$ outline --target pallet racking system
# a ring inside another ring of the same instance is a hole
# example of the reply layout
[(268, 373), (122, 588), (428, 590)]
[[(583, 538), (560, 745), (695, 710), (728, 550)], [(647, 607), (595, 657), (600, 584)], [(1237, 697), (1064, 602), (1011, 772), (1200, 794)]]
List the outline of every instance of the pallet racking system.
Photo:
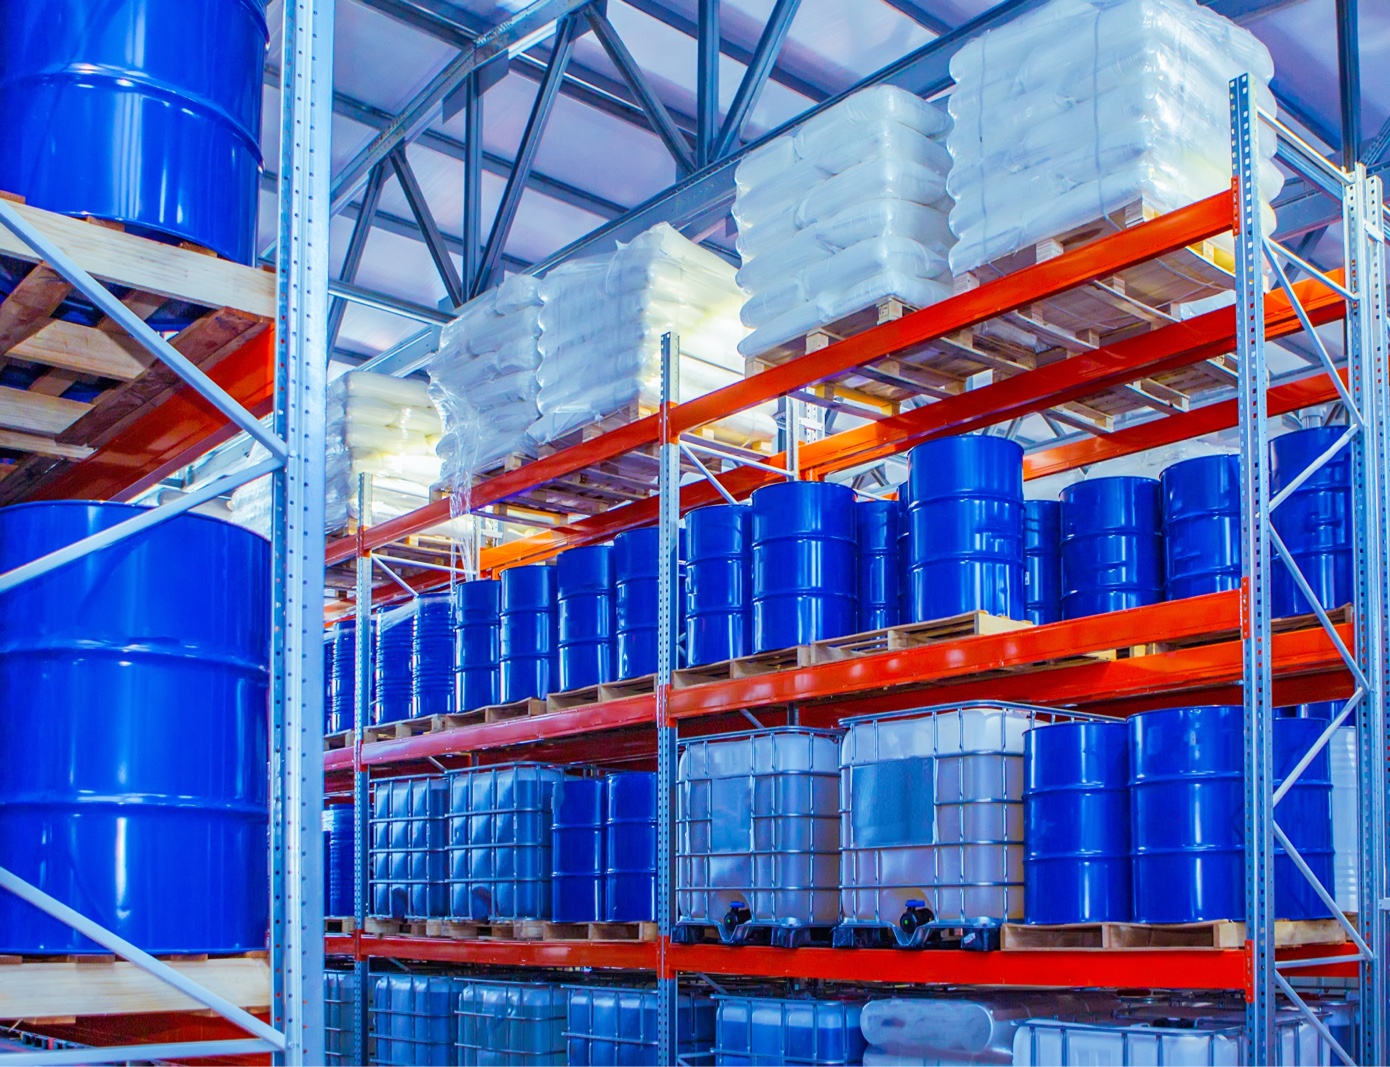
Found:
[[(325, 754), (328, 787), (354, 791), (360, 813), (372, 778), (508, 757), (609, 762), (655, 759), (668, 815), (659, 828), (661, 936), (657, 943), (464, 941), (365, 934), (360, 883), (356, 932), (327, 937), (327, 952), (356, 959), (361, 975), (372, 958), (480, 965), (638, 969), (655, 972), (661, 996), (660, 1048), (674, 1050), (670, 1011), (680, 973), (967, 985), (1233, 990), (1245, 993), (1252, 1061), (1271, 1062), (1275, 998), (1301, 1003), (1290, 976), (1355, 978), (1362, 1007), (1361, 1046), (1346, 1061), (1385, 1062), (1384, 916), (1374, 904), (1345, 926), (1347, 945), (1275, 949), (1272, 899), (1274, 842), (1286, 843), (1274, 816), (1270, 720), (1273, 706), (1336, 698), (1346, 701), (1319, 744), (1342, 722), (1358, 723), (1363, 826), (1383, 827), (1386, 788), (1384, 706), (1387, 513), (1387, 372), (1383, 213), (1378, 179), (1330, 164), (1274, 118), (1257, 113), (1245, 78), (1232, 83), (1233, 188), (805, 354), (687, 403), (674, 402), (669, 348), (658, 413), (480, 482), (470, 497), (475, 512), (549, 481), (591, 471), (637, 448), (660, 447), (659, 485), (654, 496), (480, 551), (480, 573), (547, 558), (570, 546), (601, 542), (626, 529), (657, 523), (662, 531), (662, 660), (652, 691), (534, 716), (447, 726), (364, 743), (361, 707), (366, 694), (367, 642), (359, 642), (358, 719), (350, 744)], [(1247, 933), (1243, 947), (968, 951), (798, 948), (671, 944), (675, 737), (738, 728), (745, 714), (825, 726), (846, 715), (969, 699), (1024, 700), (1119, 715), (1181, 703), (1244, 703), (1246, 710)], [(1241, 589), (1092, 617), (684, 686), (672, 686), (675, 544), (680, 515), (694, 506), (741, 497), (782, 477), (819, 478), (900, 452), (932, 437), (981, 429), (1233, 352), (1233, 392), (1122, 428), (1033, 450), (1025, 458), (1025, 479), (1041, 477), (1230, 428), (1241, 433), (1244, 578)], [(682, 451), (698, 426), (759, 403), (793, 396), (889, 357), (1229, 233), (1234, 252), (1233, 304), (1153, 328), (819, 440), (801, 442), (793, 431), (786, 452), (681, 486)], [(1268, 417), (1338, 400), (1347, 414), (1356, 529), (1355, 599), (1351, 612), (1272, 624), (1267, 593), (1270, 560), (1287, 554), (1268, 518), (1288, 491), (1270, 499), (1266, 455)], [(1253, 163), (1263, 137), (1277, 137), (1279, 160), (1336, 204), (1345, 230), (1343, 270), (1324, 274), (1261, 232)], [(359, 634), (373, 604), (408, 596), (397, 579), (374, 583), (373, 554), (450, 518), (450, 502), (444, 501), (329, 543), (327, 564), (354, 563)], [(1271, 381), (1264, 344), (1302, 331), (1316, 353), (1314, 368)], [(1363, 832), (1360, 899), (1378, 903), (1385, 895), (1383, 834)], [(1344, 323), (1345, 359), (1337, 366), (1315, 328)], [(406, 580), (418, 591), (452, 581), (449, 573), (416, 570)], [(358, 1002), (358, 1041), (365, 1036), (365, 1003)]]
[[(275, 275), (0, 200), (0, 253), (37, 264), (30, 273), (46, 282), (41, 305), (22, 297), (3, 304), (6, 349), (49, 328), (48, 316), (71, 289), (104, 313), (100, 338), (65, 329), (73, 371), (102, 376), (124, 355), (130, 388), (89, 448), (36, 439), (5, 443), (45, 462), (25, 465), (39, 497), (126, 498), (219, 440), (243, 431), (264, 448), (268, 458), (0, 576), (2, 592), (196, 507), (264, 474), (273, 476), (275, 512), (271, 541), (272, 642), (269, 673), (270, 933), (268, 958), (170, 962), (156, 958), (1, 868), (0, 890), (14, 893), (127, 962), (85, 968), (57, 962), (12, 967), (18, 981), (34, 966), (30, 1001), (5, 998), (20, 1013), (72, 1018), (90, 1013), (107, 1017), (91, 1029), (116, 1042), (95, 1047), (53, 1047), (0, 1055), (0, 1061), (65, 1064), (260, 1056), (296, 1063), (322, 1062), (322, 902), (320, 894), (322, 781), (321, 694), (325, 380), (327, 363), (329, 136), (332, 0), (296, 0), (285, 5), (280, 157), (279, 270)], [(170, 343), (143, 320), (165, 299), (189, 300), (212, 311)], [(40, 392), (7, 398), (21, 408), (50, 400)], [(46, 996), (38, 983), (45, 976), (62, 984)], [(219, 1017), (212, 1021), (181, 1015), (191, 1008)]]

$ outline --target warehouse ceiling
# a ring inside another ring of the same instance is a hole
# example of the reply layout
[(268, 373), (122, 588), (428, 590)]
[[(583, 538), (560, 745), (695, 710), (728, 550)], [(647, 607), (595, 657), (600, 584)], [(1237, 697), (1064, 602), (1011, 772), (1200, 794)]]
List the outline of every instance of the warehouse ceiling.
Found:
[[(579, 9), (578, 3), (468, 0), (337, 0), (333, 153), (338, 211), (332, 223), (332, 270), (357, 302), (343, 302), (334, 361), (349, 366), (408, 341), (474, 286), (464, 265), (466, 112), (457, 93), (426, 110), (405, 152), (405, 179), (393, 158), (382, 162), (379, 182), (352, 167), (460, 54), (500, 25), (511, 55), (486, 69), (491, 84), (481, 96), (480, 246), (487, 241), (545, 83), (555, 43), (555, 14)], [(697, 180), (720, 169), (718, 145), (706, 154), (716, 162), (690, 176), (678, 153), (698, 164), (697, 0), (608, 0), (595, 21), (581, 12), (572, 20), (570, 56), (553, 98), (553, 107), (532, 148), (529, 172), (510, 198), (515, 220), (496, 234), (495, 270), (516, 271), (566, 252), (595, 232), (621, 238), (627, 211), (656, 198), (630, 225), (642, 228), (661, 217), (672, 218), (690, 236), (733, 254), (728, 206)], [(740, 129), (727, 134), (729, 154), (906, 57), (948, 51), (952, 32), (991, 12), (1036, 6), (1028, 0), (790, 0), (725, 0), (717, 5), (721, 41), (717, 82), (721, 122), (759, 80), (744, 78), (751, 65), (769, 72)], [(1241, 21), (1266, 43), (1274, 57), (1281, 108), (1321, 146), (1341, 147), (1335, 0), (1212, 0), (1212, 6)], [(1368, 164), (1390, 156), (1390, 64), (1375, 61), (1390, 54), (1390, 4), (1360, 3), (1361, 139)], [(261, 196), (260, 245), (267, 260), (274, 258), (278, 145), (281, 0), (273, 0), (269, 13), (273, 33), (265, 84), (262, 144), (267, 168)], [(639, 73), (625, 77), (600, 29), (615, 38)], [(452, 265), (453, 286), (431, 256), (430, 229)], [(357, 226), (364, 200), (378, 200), (369, 232)], [(925, 83), (944, 90), (939, 60)], [(505, 37), (505, 23), (521, 19), (515, 40)], [(701, 214), (690, 206), (702, 196), (715, 206)], [(668, 140), (653, 130), (665, 121)], [(549, 16), (532, 28), (525, 18)]]

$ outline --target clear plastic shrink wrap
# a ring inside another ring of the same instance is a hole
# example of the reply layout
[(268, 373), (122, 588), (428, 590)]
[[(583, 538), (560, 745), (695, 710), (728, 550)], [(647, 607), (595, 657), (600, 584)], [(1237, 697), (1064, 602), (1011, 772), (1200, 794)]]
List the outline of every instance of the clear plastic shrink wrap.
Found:
[[(365, 473), (373, 475), (371, 522), (378, 523), (428, 504), (431, 485), (439, 479), (439, 461), (434, 449), (442, 429), (423, 382), (353, 370), (332, 381), (327, 389), (325, 529), (332, 531), (345, 527), (349, 516), (358, 519), (357, 492), (358, 475)], [(231, 500), (234, 520), (255, 529), (268, 524), (271, 481), (267, 476), (234, 491)], [(248, 457), (249, 464), (262, 461), (269, 455), (257, 446)]]
[(533, 451), (527, 431), (541, 414), (537, 405), (541, 297), (539, 280), (529, 275), (515, 275), (467, 304), (441, 332), (439, 349), (429, 365), (429, 394), (442, 419), (443, 431), (437, 449), (442, 465), (442, 480), (457, 491), (466, 492), (475, 473), (487, 468), (511, 453)]
[[(1273, 115), (1277, 107), (1269, 86), (1274, 67), (1267, 49), (1253, 34), (1191, 0), (1055, 0), (965, 44), (950, 62), (955, 85), (948, 104), (954, 124), (947, 141), (953, 161), (947, 185), (953, 199), (949, 225), (958, 239), (949, 256), (956, 276), (1142, 200), (1159, 211), (1169, 211), (1230, 188), (1229, 80), (1248, 71), (1260, 106)], [(1283, 181), (1272, 159), (1274, 137), (1262, 138), (1261, 192), (1271, 230), (1275, 221), (1270, 203)]]
[[(636, 402), (654, 407), (660, 400), (661, 336), (669, 330), (680, 337), (680, 395), (685, 401), (728, 384), (744, 376), (737, 345), (746, 332), (738, 320), (742, 298), (734, 279), (734, 268), (662, 222), (612, 253), (558, 265), (541, 280), (539, 395), (540, 416), (529, 432), (534, 441), (543, 444)], [(715, 433), (748, 444), (768, 439), (774, 430), (768, 414), (755, 410), (722, 422)]]
[(734, 214), (743, 264), (736, 277), (747, 298), (741, 313), (743, 323), (754, 330), (738, 348), (746, 356), (757, 355), (890, 296), (920, 308), (952, 295), (947, 257), (953, 240), (947, 221), (946, 177), (952, 162), (942, 142), (951, 120), (942, 110), (894, 86), (876, 86), (858, 93), (748, 156), (737, 168)]

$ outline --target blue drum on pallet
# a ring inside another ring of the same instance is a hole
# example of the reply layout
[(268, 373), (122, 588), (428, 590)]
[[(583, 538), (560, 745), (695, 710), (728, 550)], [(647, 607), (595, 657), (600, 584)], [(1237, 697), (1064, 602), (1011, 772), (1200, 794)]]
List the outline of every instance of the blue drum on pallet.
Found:
[(650, 527), (621, 533), (613, 540), (616, 638), (616, 677), (622, 681), (656, 672), (658, 650), (660, 534), (658, 528)]
[(513, 568), (503, 571), (500, 579), (499, 676), (500, 699), (503, 704), (529, 698), (546, 698), (553, 688), (557, 647), (557, 622), (555, 606), (555, 569), (544, 564)]
[(558, 657), (558, 691), (565, 691), (613, 681), (614, 612), (613, 548), (607, 544), (568, 549), (556, 558), (556, 591), (559, 634)]
[(605, 915), (604, 894), (605, 784), (602, 778), (585, 779), (566, 777), (555, 786), (552, 840), (552, 919), (557, 922), (602, 922)]
[(351, 804), (326, 805), (323, 814), (323, 823), (325, 831), (325, 916), (345, 917), (354, 915), (354, 877), (355, 855), (354, 833), (355, 827), (354, 810)]
[(372, 721), (376, 725), (405, 720), (411, 717), (413, 681), (413, 651), (417, 603), (413, 601), (404, 605), (377, 612), (374, 617), (374, 674), (375, 686)]
[(855, 510), (855, 493), (846, 486), (822, 482), (791, 481), (763, 487), (752, 494), (752, 621), (754, 653), (785, 648), (854, 632), (857, 620)]
[(411, 717), (448, 714), (454, 710), (454, 657), (453, 608), (449, 594), (421, 596), (416, 602), (417, 611), (413, 629)]
[(1128, 728), (1124, 722), (1058, 722), (1031, 729), (1024, 737), (1023, 835), (1024, 847), (1024, 921), (1047, 924), (1129, 921), (1131, 913)]
[(499, 703), (498, 663), (500, 656), (500, 582), (496, 580), (476, 580), (457, 585), (453, 593), (455, 696), (455, 705), (459, 711), (464, 712)]
[(13, 0), (0, 5), (0, 128), (13, 134), (0, 160), (0, 188), (24, 196), (30, 204), (53, 211), (120, 221), (133, 232), (200, 245), (241, 263), (254, 262), (261, 161), (262, 74), (268, 37), (264, 0), (222, 0), (189, 4), (186, 0), (123, 0), (117, 3), (64, 0), (29, 3)]
[(1062, 607), (1064, 617), (1070, 619), (1152, 604), (1163, 599), (1163, 575), (1160, 483), (1154, 479), (1124, 476), (1089, 479), (1064, 488), (1061, 497), (1062, 542), (1061, 547)]
[[(0, 594), (0, 749), (7, 769), (0, 779), (0, 866), (151, 953), (234, 953), (265, 948), (268, 910), (268, 654), (270, 646), (270, 550), (266, 540), (237, 525), (185, 513)], [(0, 573), (10, 570), (144, 513), (144, 508), (106, 502), (29, 503), (0, 510)], [(15, 954), (98, 953), (107, 951), (9, 893), (0, 893), (0, 952)]]
[(1241, 476), (1239, 455), (1212, 455), (1189, 459), (1170, 465), (1161, 473), (1165, 598), (1171, 600), (1238, 588), (1241, 580)]
[(323, 692), (324, 734), (336, 733), (339, 728), (335, 723), (334, 712), (334, 659), (335, 643), (332, 629), (327, 629), (323, 636)]
[(692, 667), (737, 658), (751, 652), (751, 508), (741, 505), (713, 505), (692, 510), (686, 517), (687, 572), (685, 629), (687, 661)]
[(894, 500), (859, 501), (855, 506), (855, 519), (858, 554), (857, 589), (858, 609), (857, 632), (863, 632), (898, 625), (899, 619), (898, 503)]
[(907, 488), (910, 550), (911, 614), (905, 621), (927, 621), (978, 611), (1022, 620), (1026, 609), (1023, 542), (1024, 512), (1021, 445), (1001, 437), (965, 435), (931, 441), (914, 448), (910, 454)]
[(1025, 502), (1024, 521), (1024, 544), (1026, 619), (1036, 624), (1055, 622), (1062, 618), (1061, 600), (1061, 505), (1059, 501), (1031, 500)]
[(333, 626), (332, 691), (331, 730), (335, 732), (355, 729), (356, 677), (357, 656), (356, 633), (356, 618), (346, 618)]
[[(1332, 801), (1333, 790), (1330, 747), (1325, 745), (1298, 777), (1274, 809), (1275, 820), (1323, 887), (1332, 893), (1334, 885), (1334, 863)], [(1306, 920), (1332, 918), (1332, 914), (1277, 840), (1275, 844), (1275, 914), (1277, 919)], [(1276, 789), (1314, 745), (1328, 723), (1319, 718), (1278, 718), (1273, 721), (1273, 760)]]
[(656, 922), (655, 877), (657, 861), (657, 819), (656, 774), (648, 772), (621, 772), (607, 776), (605, 835), (605, 918), (611, 922)]
[(1130, 788), (1134, 922), (1181, 923), (1244, 918), (1244, 837), (1243, 708), (1236, 706), (1207, 706), (1142, 712), (1130, 718)]
[[(1274, 527), (1321, 605), (1328, 610), (1353, 601), (1352, 558), (1351, 456), (1349, 444), (1338, 451), (1332, 460), (1319, 468), (1270, 514)], [(1345, 427), (1319, 427), (1289, 433), (1270, 441), (1270, 492), (1271, 498), (1294, 480), (1345, 433)], [(1274, 618), (1307, 613), (1313, 610), (1281, 559), (1271, 550), (1271, 611)]]

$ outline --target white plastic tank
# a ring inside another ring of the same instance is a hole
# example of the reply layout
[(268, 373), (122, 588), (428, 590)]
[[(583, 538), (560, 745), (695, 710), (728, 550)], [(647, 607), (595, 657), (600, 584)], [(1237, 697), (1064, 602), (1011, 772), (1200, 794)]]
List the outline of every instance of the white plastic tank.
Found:
[(839, 836), (838, 778), (840, 731), (781, 727), (761, 731), (695, 739), (683, 743), (678, 761), (677, 870), (678, 905), (681, 923), (716, 926), (724, 940), (741, 941), (750, 926), (797, 928), (832, 927), (839, 921), (838, 892)]
[[(1163, 1019), (1093, 1018), (1082, 1021), (1034, 1018), (1020, 1024), (1014, 1036), (1013, 1063), (1018, 1067), (1087, 1067), (1101, 1063), (1117, 1067), (1241, 1067), (1248, 1062), (1244, 1022), (1237, 1011), (1202, 1017), (1190, 1012)], [(1276, 1062), (1280, 1067), (1313, 1067), (1332, 1064), (1332, 1051), (1311, 1022), (1294, 1012), (1281, 1012), (1276, 1022), (1278, 1046)]]
[(1338, 728), (1328, 745), (1331, 765), (1334, 866), (1334, 898), (1341, 911), (1357, 913), (1360, 869), (1359, 856), (1359, 784), (1357, 772), (1358, 758), (1355, 725), (1345, 725)]
[(846, 734), (841, 749), (841, 908), (846, 924), (892, 928), (901, 943), (921, 939), (921, 921), (986, 924), (1023, 918), (1023, 735), (1034, 723), (1067, 718), (1052, 710), (1003, 702), (944, 706), (845, 720)]

